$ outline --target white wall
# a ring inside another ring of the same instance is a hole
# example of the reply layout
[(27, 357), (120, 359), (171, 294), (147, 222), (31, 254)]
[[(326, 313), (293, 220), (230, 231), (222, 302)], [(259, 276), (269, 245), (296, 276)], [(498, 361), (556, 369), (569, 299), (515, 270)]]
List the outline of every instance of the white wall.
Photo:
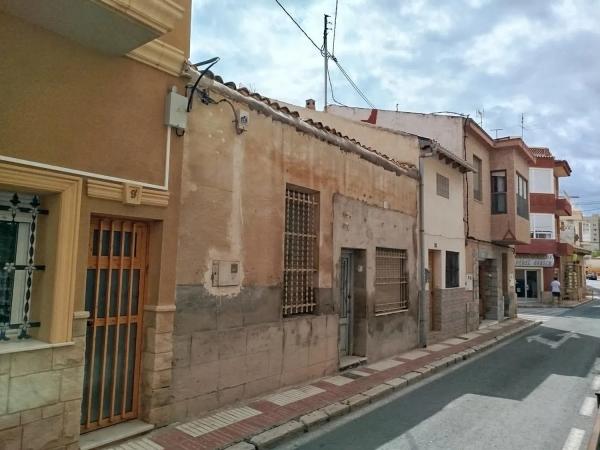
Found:
[[(386, 111), (378, 110), (376, 126), (378, 126), (411, 133), (430, 138), (435, 140), (448, 150), (463, 158), (464, 157), (463, 140), (463, 119), (457, 116), (437, 115), (417, 113)], [(356, 120), (366, 120), (371, 114), (371, 109), (344, 107), (332, 105), (327, 107), (329, 113)]]

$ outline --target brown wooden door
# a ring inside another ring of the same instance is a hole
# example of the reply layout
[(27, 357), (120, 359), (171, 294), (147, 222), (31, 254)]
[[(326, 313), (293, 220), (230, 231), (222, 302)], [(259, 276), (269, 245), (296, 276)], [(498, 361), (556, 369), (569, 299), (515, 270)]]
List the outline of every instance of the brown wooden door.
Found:
[(81, 422), (82, 433), (137, 417), (141, 350), (142, 327), (141, 323), (144, 303), (148, 233), (147, 225), (142, 222), (119, 219), (92, 217), (88, 255), (85, 306), (90, 315), (87, 325), (85, 370)]

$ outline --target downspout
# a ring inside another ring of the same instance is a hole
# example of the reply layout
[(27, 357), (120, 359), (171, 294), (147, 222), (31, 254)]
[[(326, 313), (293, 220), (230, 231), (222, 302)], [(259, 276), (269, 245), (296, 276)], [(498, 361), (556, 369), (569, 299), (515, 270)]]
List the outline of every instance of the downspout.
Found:
[[(425, 207), (424, 198), (424, 189), (425, 167), (423, 159), (429, 157), (433, 156), (435, 152), (430, 143), (421, 146), (419, 158), (419, 212), (419, 275), (420, 273), (419, 281), (420, 285), (419, 294), (418, 322), (419, 336), (418, 342), (420, 347), (427, 347), (427, 335), (425, 315), (426, 307), (426, 285), (427, 279), (425, 267), (426, 250), (425, 245), (424, 211)], [(428, 150), (425, 152), (422, 150)]]
[(426, 278), (425, 267), (424, 216), (424, 179), (425, 171), (423, 159), (424, 158), (423, 154), (420, 154), (419, 159), (419, 255), (420, 253), (419, 264), (420, 282), (419, 307), (418, 311), (419, 317), (418, 323), (419, 329), (419, 347), (427, 347), (427, 337), (425, 327), (425, 296)]

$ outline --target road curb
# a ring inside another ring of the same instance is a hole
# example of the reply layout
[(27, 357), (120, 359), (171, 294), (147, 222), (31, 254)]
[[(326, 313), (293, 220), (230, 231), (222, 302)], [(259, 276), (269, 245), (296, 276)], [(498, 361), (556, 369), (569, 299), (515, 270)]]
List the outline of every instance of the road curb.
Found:
[(326, 423), (371, 404), (376, 403), (395, 393), (436, 373), (442, 372), (453, 365), (468, 359), (493, 347), (508, 339), (525, 332), (540, 325), (543, 322), (531, 322), (457, 353), (447, 356), (400, 376), (385, 381), (381, 384), (337, 402), (297, 417), (285, 423), (260, 432), (226, 448), (227, 450), (247, 449), (254, 448), (260, 450), (270, 448), (303, 432), (310, 432)]

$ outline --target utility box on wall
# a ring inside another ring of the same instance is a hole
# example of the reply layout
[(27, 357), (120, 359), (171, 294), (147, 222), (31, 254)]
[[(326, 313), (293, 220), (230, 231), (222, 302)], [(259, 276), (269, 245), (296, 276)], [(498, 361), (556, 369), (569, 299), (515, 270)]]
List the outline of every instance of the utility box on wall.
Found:
[(236, 286), (240, 284), (240, 266), (239, 261), (224, 261), (214, 260), (212, 266), (212, 285), (216, 287), (225, 286)]

